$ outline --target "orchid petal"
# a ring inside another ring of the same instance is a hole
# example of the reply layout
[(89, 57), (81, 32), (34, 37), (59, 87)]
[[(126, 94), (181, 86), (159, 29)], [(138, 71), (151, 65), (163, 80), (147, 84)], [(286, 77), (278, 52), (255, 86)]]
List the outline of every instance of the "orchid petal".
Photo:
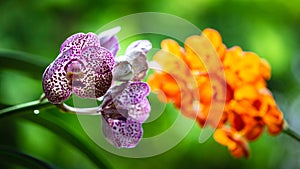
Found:
[(81, 59), (80, 58), (79, 56), (75, 56), (73, 55), (71, 50), (68, 50), (59, 55), (47, 68), (44, 73), (43, 76), (42, 84), (45, 95), (49, 101), (53, 104), (59, 104), (63, 102), (64, 100), (68, 99), (71, 94), (72, 88), (71, 88), (69, 80), (66, 78), (67, 74), (66, 68), (67, 68), (70, 63), (71, 60)]
[(87, 63), (82, 70), (82, 77), (78, 78), (73, 78), (73, 92), (79, 96), (79, 97), (86, 98), (97, 98), (103, 96), (107, 91), (111, 85), (112, 81), (112, 70), (114, 62), (112, 54), (106, 49), (101, 47), (93, 46), (94, 47), (90, 46), (85, 48), (82, 51), (82, 56), (84, 60), (85, 58), (86, 63)]
[(131, 66), (128, 61), (119, 61), (121, 62), (116, 62), (112, 73), (113, 73), (113, 80), (116, 81), (128, 81), (132, 79), (133, 75), (133, 74)]
[(69, 37), (65, 40), (61, 46), (60, 51), (60, 53), (68, 50), (71, 48), (73, 49), (73, 53), (77, 55), (80, 55), (82, 49), (88, 46), (100, 46), (100, 42), (96, 34), (90, 32), (90, 33), (85, 34), (83, 33), (77, 33)]
[(140, 50), (134, 50), (127, 54), (126, 56), (126, 60), (131, 64), (133, 71), (133, 76), (132, 80), (135, 81), (140, 81), (146, 76), (148, 69), (148, 65), (146, 56), (144, 52)]
[(142, 137), (143, 133), (142, 124), (136, 121), (130, 119), (122, 120), (109, 118), (105, 119), (106, 118), (102, 117), (102, 130), (105, 138), (113, 145), (118, 148), (134, 148), (140, 141)]
[(128, 46), (126, 50), (125, 55), (128, 55), (131, 51), (136, 50), (141, 50), (146, 54), (151, 50), (152, 46), (151, 42), (147, 40), (139, 40), (137, 41), (136, 41), (132, 43)]
[(100, 40), (100, 44), (103, 48), (104, 47), (110, 51), (113, 55), (113, 56), (117, 56), (116, 55), (119, 49), (120, 48), (118, 39), (115, 35), (119, 32), (121, 28), (120, 27), (116, 27), (109, 30), (102, 32), (98, 35), (98, 37)]

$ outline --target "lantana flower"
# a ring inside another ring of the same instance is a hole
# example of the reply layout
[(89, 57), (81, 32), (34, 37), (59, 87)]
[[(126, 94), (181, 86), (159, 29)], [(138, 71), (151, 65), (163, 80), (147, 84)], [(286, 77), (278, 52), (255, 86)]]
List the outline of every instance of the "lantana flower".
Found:
[[(148, 69), (148, 65), (146, 55), (153, 45), (147, 40), (142, 40), (136, 41), (129, 45), (124, 56), (120, 57), (116, 57), (119, 47), (119, 43), (116, 35), (120, 30), (119, 26), (110, 30), (103, 32), (98, 35), (91, 33), (78, 33), (71, 36), (65, 40), (61, 46), (59, 55), (47, 68), (44, 73), (42, 83), (45, 96), (50, 102), (67, 111), (74, 111), (75, 113), (92, 114), (101, 114), (102, 118), (102, 128), (105, 138), (112, 144), (118, 148), (134, 148), (140, 141), (143, 134), (142, 123), (148, 118), (151, 109), (147, 97), (150, 91), (149, 85), (141, 80), (146, 76)], [(64, 103), (71, 95), (72, 93), (82, 98), (88, 98), (101, 100), (102, 104), (97, 108), (76, 108), (69, 106)]]
[[(206, 126), (205, 124), (210, 122), (208, 116), (210, 109), (215, 106), (212, 101), (217, 94), (211, 83), (210, 77), (205, 64), (193, 49), (206, 50), (204, 45), (195, 39), (201, 38), (205, 36), (213, 46), (222, 64), (221, 68), (225, 73), (226, 82), (224, 87), (227, 92), (225, 98), (225, 108), (218, 124), (210, 124), (217, 129), (214, 134), (214, 139), (219, 143), (228, 147), (231, 153), (235, 157), (248, 157), (250, 153), (248, 142), (255, 140), (260, 136), (266, 127), (270, 135), (277, 135), (282, 131), (284, 122), (282, 113), (279, 109), (270, 91), (267, 89), (266, 82), (271, 77), (270, 66), (267, 61), (261, 58), (256, 54), (252, 52), (246, 52), (237, 46), (228, 49), (222, 42), (220, 34), (215, 30), (207, 28), (203, 31), (201, 35), (195, 35), (188, 38), (183, 49), (176, 41), (168, 39), (161, 42), (162, 50), (154, 56), (154, 60), (164, 68), (168, 68), (172, 65), (179, 65), (177, 60), (165, 56), (171, 54), (174, 58), (178, 58), (185, 64), (180, 65), (187, 65), (192, 76), (195, 80), (197, 84), (197, 92), (200, 96), (199, 102), (200, 108), (195, 114), (195, 109), (187, 109), (193, 106), (191, 101), (186, 101), (194, 97), (193, 94), (186, 94), (185, 89), (187, 85), (179, 85), (178, 82), (185, 84), (191, 83), (186, 77), (186, 71), (180, 67), (170, 74), (157, 71), (149, 77), (148, 81), (153, 91), (158, 90), (164, 92), (165, 98), (161, 101), (168, 102), (173, 102), (175, 107), (181, 110), (184, 115), (191, 118), (195, 118), (200, 126)], [(203, 57), (209, 60), (214, 56), (208, 56)], [(191, 93), (195, 92), (194, 87), (193, 89)], [(172, 77), (177, 77), (175, 81)], [(181, 96), (185, 93), (185, 97)]]

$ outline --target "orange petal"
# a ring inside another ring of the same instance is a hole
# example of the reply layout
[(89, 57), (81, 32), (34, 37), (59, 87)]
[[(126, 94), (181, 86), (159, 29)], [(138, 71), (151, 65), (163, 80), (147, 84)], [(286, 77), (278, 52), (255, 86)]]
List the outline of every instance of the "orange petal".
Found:
[(189, 118), (195, 119), (196, 118), (200, 108), (200, 103), (197, 101), (193, 100), (192, 94), (188, 92), (191, 92), (189, 91), (185, 91), (182, 93), (181, 104), (180, 110), (183, 115)]
[(239, 87), (242, 83), (238, 77), (237, 76), (236, 72), (235, 72), (230, 69), (225, 69), (225, 72), (226, 82), (230, 87), (231, 89), (235, 89)]
[(230, 123), (232, 128), (237, 131), (242, 131), (240, 130), (244, 129), (245, 125), (246, 125), (241, 115), (233, 112), (231, 112), (230, 114), (229, 112), (228, 119)]
[(198, 88), (200, 96), (200, 99), (201, 103), (206, 104), (210, 104), (212, 97), (212, 91), (210, 82), (209, 77), (205, 76), (198, 76), (196, 80), (197, 80)]
[(221, 60), (223, 60), (225, 56), (226, 50), (227, 49), (225, 45), (223, 44), (217, 48), (217, 52)]
[(162, 84), (161, 89), (165, 92), (166, 96), (171, 96), (180, 95), (180, 89), (177, 83), (176, 82), (170, 75), (166, 74), (165, 76), (160, 79), (157, 79), (157, 81), (161, 81)]
[(283, 127), (283, 122), (284, 124), (283, 117), (283, 116), (281, 112), (277, 107), (273, 107), (269, 112), (268, 111), (264, 117), (264, 120), (266, 124), (268, 127), (268, 133), (272, 135), (276, 135), (280, 133), (282, 131)]
[(255, 87), (255, 86), (248, 84), (250, 85), (244, 85), (235, 90), (234, 95), (234, 99), (239, 100), (245, 99), (254, 100), (258, 98), (258, 93)]
[(243, 134), (247, 139), (252, 141), (258, 138), (263, 132), (264, 127), (264, 123), (262, 118), (258, 116), (253, 117), (249, 116), (243, 116), (243, 118), (246, 124), (244, 130), (243, 129)]
[(220, 144), (226, 146), (230, 149), (234, 149), (238, 146), (237, 145), (236, 141), (232, 139), (232, 133), (228, 130), (220, 129), (216, 129), (216, 130), (213, 136), (216, 141)]
[(252, 52), (244, 52), (244, 54), (240, 62), (236, 63), (235, 69), (239, 72), (238, 75), (241, 80), (247, 82), (253, 82), (261, 76), (259, 69), (260, 64), (260, 60), (259, 56)]
[(202, 71), (206, 71), (206, 69), (204, 63), (201, 61), (200, 56), (197, 55), (189, 46), (185, 45), (186, 54), (185, 59), (186, 63), (188, 64), (190, 69), (195, 70)]
[[(234, 68), (237, 63), (242, 59), (243, 52), (241, 48), (239, 46), (235, 46), (227, 50), (224, 58), (223, 64), (225, 68)], [(234, 69), (231, 70), (234, 71)]]
[(230, 110), (235, 112), (235, 113), (248, 115), (251, 116), (255, 116), (259, 113), (258, 112), (252, 102), (248, 100), (241, 100), (239, 101), (233, 100), (229, 102), (229, 106), (228, 106)]
[(161, 45), (162, 49), (167, 51), (176, 56), (180, 57), (181, 53), (180, 48), (181, 48), (177, 42), (171, 39), (165, 39), (167, 40), (163, 40), (161, 43)]
[(271, 69), (269, 64), (266, 60), (261, 58), (260, 61), (260, 73), (262, 74), (263, 78), (268, 80), (269, 79), (271, 78)]
[(242, 137), (239, 134), (235, 133), (230, 130), (225, 129), (221, 128), (223, 129), (217, 129), (214, 134), (214, 139), (219, 143), (223, 145), (227, 146), (233, 156), (237, 158), (244, 157), (249, 157), (250, 153), (249, 147), (247, 141)]
[(219, 32), (215, 30), (210, 28), (207, 28), (203, 30), (202, 33), (204, 35), (210, 40), (213, 45), (215, 49), (220, 48), (218, 47), (222, 45), (222, 40), (221, 36)]
[(161, 81), (157, 79), (161, 79), (163, 76), (163, 74), (161, 73), (152, 73), (154, 74), (150, 75), (147, 81), (147, 82), (151, 88), (152, 92), (153, 90), (157, 90), (160, 89), (161, 83)]

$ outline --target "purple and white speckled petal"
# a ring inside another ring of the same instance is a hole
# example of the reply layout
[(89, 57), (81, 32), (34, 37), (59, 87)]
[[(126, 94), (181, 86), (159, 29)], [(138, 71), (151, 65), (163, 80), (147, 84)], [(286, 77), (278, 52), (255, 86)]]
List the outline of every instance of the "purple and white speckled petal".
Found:
[(148, 98), (144, 98), (143, 101), (142, 101), (139, 103), (131, 105), (128, 109), (128, 113), (127, 111), (129, 117), (141, 123), (145, 122), (148, 118), (150, 114), (151, 108), (148, 100), (146, 99)]
[[(150, 105), (146, 97), (149, 93), (149, 88), (147, 83), (141, 82), (131, 82), (129, 83), (122, 83), (121, 85), (117, 85), (117, 87), (114, 87), (110, 89), (109, 94), (105, 95), (103, 103), (100, 107), (100, 110), (102, 110), (102, 113), (107, 114), (107, 111), (104, 110), (113, 107), (113, 109), (124, 117), (133, 119), (141, 123), (143, 123), (149, 116), (151, 109)], [(126, 111), (123, 110), (128, 110)]]
[(71, 95), (71, 90), (70, 81), (67, 77), (68, 75), (67, 68), (72, 67), (73, 63), (77, 63), (77, 67), (79, 66), (83, 66), (81, 62), (77, 61), (83, 59), (79, 56), (74, 56), (72, 53), (72, 49), (70, 49), (62, 53), (48, 66), (43, 75), (43, 77), (42, 84), (45, 95), (49, 101), (53, 104), (59, 104), (63, 102), (65, 100)]
[(71, 36), (65, 40), (61, 46), (60, 51), (60, 53), (65, 51), (71, 48), (73, 49), (73, 53), (77, 55), (80, 55), (83, 48), (87, 47), (88, 46), (100, 46), (100, 42), (99, 39), (96, 34), (90, 32), (86, 34), (82, 33), (78, 33)]
[(119, 95), (113, 96), (114, 102), (118, 104), (129, 105), (140, 103), (149, 93), (150, 91), (150, 89), (147, 83), (143, 82), (132, 82), (128, 84), (128, 85)]
[(103, 96), (107, 91), (110, 87), (112, 82), (112, 69), (114, 64), (114, 60), (112, 54), (106, 49), (102, 47), (94, 46), (88, 46), (82, 50), (82, 56), (84, 60), (85, 60), (87, 64), (85, 66), (82, 70), (82, 75), (78, 78), (73, 78), (72, 88), (74, 93), (80, 97), (85, 98), (97, 98)]
[(80, 55), (74, 55), (73, 47), (61, 53), (46, 70), (43, 76), (43, 88), (46, 96), (51, 103), (56, 104), (60, 104), (70, 96), (72, 91), (80, 97), (87, 98), (96, 98), (100, 97), (104, 95), (111, 85), (112, 81), (112, 71), (114, 63), (113, 55), (106, 49), (102, 47), (96, 46), (87, 46), (82, 50)]
[(136, 121), (129, 119), (124, 120), (114, 119), (108, 118), (106, 119), (102, 117), (102, 130), (105, 138), (113, 145), (118, 148), (134, 148), (140, 141), (142, 137), (143, 133), (142, 124)]

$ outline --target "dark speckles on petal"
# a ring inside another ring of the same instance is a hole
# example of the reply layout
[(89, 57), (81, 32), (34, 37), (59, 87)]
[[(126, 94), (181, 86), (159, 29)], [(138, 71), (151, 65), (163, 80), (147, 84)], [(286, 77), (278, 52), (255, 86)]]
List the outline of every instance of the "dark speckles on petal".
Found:
[(49, 65), (43, 75), (43, 88), (45, 95), (52, 104), (59, 104), (69, 98), (72, 92), (83, 98), (97, 98), (104, 95), (111, 85), (112, 81), (112, 71), (114, 63), (114, 57), (110, 51), (100, 46), (100, 41), (96, 34), (92, 33), (85, 34), (81, 33), (77, 33), (68, 38), (62, 45), (61, 47), (59, 56)]
[(88, 46), (100, 46), (100, 42), (96, 34), (89, 32), (91, 33), (86, 34), (82, 33), (77, 33), (71, 36), (65, 40), (61, 46), (60, 51), (61, 52), (65, 51), (71, 48), (73, 48), (73, 53), (78, 55), (80, 54), (82, 49)]
[(85, 67), (82, 71), (83, 71), (83, 75), (82, 78), (78, 79), (84, 85), (80, 86), (73, 86), (73, 92), (79, 96), (85, 98), (96, 98), (100, 97), (104, 95), (111, 85), (112, 81), (112, 70), (114, 62), (112, 54), (106, 49), (101, 47), (94, 46), (90, 46), (83, 49), (82, 54), (83, 59), (85, 59), (87, 63)]
[(132, 148), (136, 146), (140, 141), (142, 137), (143, 133), (142, 124), (134, 120), (129, 119), (123, 120), (114, 119), (108, 118), (109, 119), (102, 118), (102, 130), (105, 137), (111, 144), (118, 148)]
[(71, 87), (68, 85), (69, 81), (65, 77), (59, 76), (66, 74), (66, 70), (65, 67), (67, 66), (68, 62), (64, 62), (65, 59), (68, 58), (70, 59), (77, 58), (72, 56), (72, 54), (70, 50), (68, 50), (59, 55), (54, 61), (54, 62), (49, 65), (45, 71), (43, 75), (43, 79), (42, 82), (43, 88), (45, 95), (50, 102), (54, 104), (59, 104), (63, 102), (64, 100), (68, 99), (71, 94)]

